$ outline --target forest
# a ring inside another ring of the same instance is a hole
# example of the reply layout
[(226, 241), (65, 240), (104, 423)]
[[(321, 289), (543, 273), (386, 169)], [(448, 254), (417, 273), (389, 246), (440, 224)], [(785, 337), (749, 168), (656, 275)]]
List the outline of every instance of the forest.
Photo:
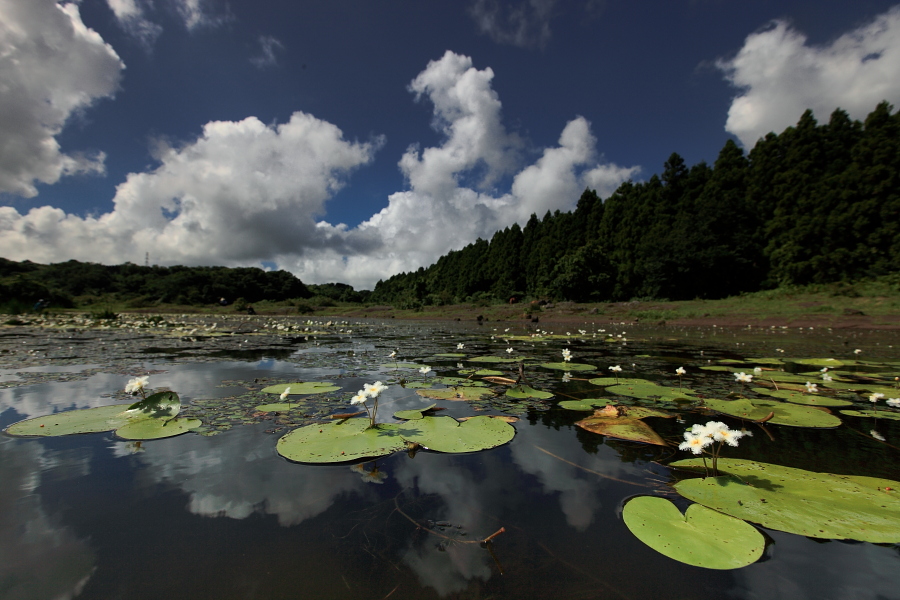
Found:
[(119, 265), (107, 266), (73, 261), (48, 265), (0, 259), (0, 309), (20, 308), (42, 298), (57, 307), (70, 307), (100, 298), (113, 299), (135, 309), (163, 304), (200, 305), (225, 301), (242, 305), (258, 301), (307, 300), (326, 306), (339, 302), (391, 305), (403, 309), (434, 305), (537, 299), (595, 302), (641, 299), (714, 299), (783, 286), (854, 281), (896, 273), (900, 264), (900, 114), (883, 101), (862, 122), (850, 119), (845, 110), (834, 110), (827, 124), (819, 124), (808, 110), (794, 126), (760, 139), (748, 154), (728, 139), (712, 167), (704, 162), (690, 166), (675, 152), (666, 160), (661, 173), (644, 182), (626, 181), (605, 201), (589, 188), (582, 193), (574, 211), (532, 215), (523, 228), (516, 224), (441, 257), (433, 265), (380, 280), (373, 291), (357, 291), (343, 282), (308, 286), (288, 272), (247, 268)]
[(588, 302), (640, 299), (713, 299), (782, 286), (861, 280), (896, 272), (900, 263), (900, 114), (883, 101), (862, 122), (850, 119), (845, 110), (834, 110), (827, 124), (818, 124), (811, 111), (806, 111), (795, 126), (759, 140), (748, 154), (728, 139), (712, 166), (702, 162), (690, 167), (674, 152), (664, 164), (662, 173), (644, 182), (625, 182), (605, 201), (586, 189), (573, 212), (532, 215), (523, 228), (516, 224), (440, 258), (434, 265), (378, 282), (370, 301), (403, 307), (471, 301), (540, 298)]

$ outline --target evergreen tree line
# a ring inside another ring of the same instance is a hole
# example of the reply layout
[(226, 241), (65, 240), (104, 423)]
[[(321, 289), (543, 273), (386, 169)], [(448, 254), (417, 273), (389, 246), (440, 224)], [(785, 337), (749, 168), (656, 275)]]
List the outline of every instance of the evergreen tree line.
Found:
[(523, 228), (516, 224), (440, 258), (434, 265), (379, 281), (368, 301), (404, 307), (526, 297), (585, 302), (642, 298), (673, 299), (716, 298), (787, 285), (849, 281), (897, 272), (900, 261), (900, 114), (884, 101), (861, 122), (850, 119), (845, 110), (835, 110), (827, 124), (819, 125), (808, 109), (795, 126), (759, 140), (748, 155), (729, 139), (712, 167), (703, 162), (689, 168), (676, 152), (665, 162), (663, 172), (641, 183), (625, 182), (604, 203), (593, 190), (585, 190), (573, 212), (548, 212), (540, 220), (534, 213)]
[(224, 297), (229, 303), (241, 298), (248, 302), (258, 302), (265, 299), (274, 301), (310, 297), (314, 294), (295, 276), (285, 271), (267, 271), (257, 268), (139, 266), (131, 263), (110, 266), (74, 261), (45, 265), (27, 261), (15, 262), (0, 258), (0, 302), (20, 301), (32, 303), (41, 298), (58, 307), (72, 307), (74, 297), (113, 295), (116, 300), (131, 302), (133, 306), (149, 306), (159, 303), (194, 305), (215, 303)]

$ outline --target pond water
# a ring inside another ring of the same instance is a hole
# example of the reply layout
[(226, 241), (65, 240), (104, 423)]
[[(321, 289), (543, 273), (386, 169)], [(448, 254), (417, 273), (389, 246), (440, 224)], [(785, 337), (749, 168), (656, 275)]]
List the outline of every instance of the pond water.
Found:
[[(700, 369), (711, 366), (736, 366), (751, 373), (759, 358), (780, 359), (777, 369), (818, 372), (789, 360), (832, 357), (847, 364), (831, 371), (882, 379), (888, 387), (900, 369), (897, 332), (647, 327), (606, 324), (556, 325), (360, 322), (330, 325), (284, 320), (253, 331), (219, 324), (218, 331), (237, 335), (168, 336), (156, 331), (9, 328), (0, 338), (0, 427), (54, 412), (128, 402), (123, 390), (130, 378), (150, 373), (149, 388), (177, 391), (185, 414), (205, 421), (201, 429), (176, 437), (139, 442), (120, 440), (111, 432), (39, 438), (0, 437), (0, 599), (281, 598), (745, 598), (788, 599), (900, 598), (900, 548), (899, 544), (817, 539), (759, 527), (767, 544), (761, 560), (737, 570), (715, 570), (684, 564), (656, 552), (634, 536), (622, 520), (623, 505), (637, 495), (665, 496), (684, 510), (690, 503), (670, 487), (680, 476), (667, 464), (693, 455), (676, 449), (687, 427), (714, 419), (754, 433), (722, 455), (817, 471), (900, 480), (900, 421), (841, 415), (840, 427), (821, 429), (756, 424), (699, 410), (696, 402), (655, 402), (678, 416), (647, 421), (670, 445), (649, 445), (598, 435), (574, 425), (592, 412), (558, 409), (560, 400), (595, 398), (628, 404), (642, 401), (608, 392), (587, 380), (614, 375), (608, 367), (621, 366), (620, 376), (691, 388), (702, 398), (763, 397), (736, 382), (732, 372)], [(350, 411), (349, 399), (365, 384), (379, 379), (390, 385), (380, 398), (377, 421), (393, 422), (393, 412), (434, 404), (415, 387), (441, 377), (469, 377), (468, 369), (494, 369), (516, 380), (520, 362), (470, 362), (474, 357), (526, 357), (524, 373), (532, 387), (554, 393), (552, 399), (489, 397), (474, 402), (437, 401), (453, 417), (489, 414), (516, 416), (514, 439), (499, 447), (474, 453), (400, 452), (370, 462), (315, 465), (290, 462), (276, 452), (276, 440), (297, 426), (325, 421), (330, 414)], [(266, 413), (254, 408), (278, 398), (260, 391), (267, 385), (301, 381), (331, 381), (340, 391), (298, 398), (290, 412)], [(572, 362), (597, 367), (592, 371), (565, 371), (537, 365), (561, 362), (564, 348), (572, 350)], [(432, 373), (396, 367), (394, 361), (432, 366)], [(855, 394), (852, 409), (872, 409), (864, 394)], [(489, 545), (477, 543), (503, 528)], [(681, 365), (687, 370), (681, 382), (674, 372)]]

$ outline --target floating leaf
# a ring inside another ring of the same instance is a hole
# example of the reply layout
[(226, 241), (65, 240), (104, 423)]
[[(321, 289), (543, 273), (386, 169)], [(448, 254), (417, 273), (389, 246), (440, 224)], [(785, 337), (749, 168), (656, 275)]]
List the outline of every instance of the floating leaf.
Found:
[[(674, 485), (675, 490), (684, 497), (731, 516), (757, 523), (765, 527), (814, 538), (859, 540), (877, 543), (894, 543), (900, 541), (900, 482), (879, 478), (821, 473), (754, 461), (720, 458), (717, 465), (721, 476), (682, 480)], [(670, 466), (703, 469), (702, 459), (688, 459), (676, 462)]]
[(423, 397), (441, 400), (448, 400), (463, 401), (476, 400), (482, 397), (494, 394), (489, 388), (465, 386), (456, 387), (433, 389), (425, 389), (417, 390), (417, 394)]
[(175, 418), (169, 419), (152, 418), (136, 420), (115, 430), (115, 436), (129, 440), (148, 440), (165, 438), (183, 434), (202, 425), (202, 420), (190, 418)]
[(587, 364), (574, 363), (568, 362), (559, 362), (557, 363), (543, 363), (537, 366), (549, 369), (568, 371), (587, 371), (596, 370), (595, 366)]
[(696, 400), (696, 398), (689, 398), (690, 394), (696, 393), (689, 389), (661, 386), (651, 382), (644, 381), (644, 382), (633, 384), (622, 384), (609, 387), (606, 390), (607, 393), (645, 399), (657, 399), (663, 401), (672, 401), (679, 398), (685, 398), (691, 400)]
[(813, 406), (838, 407), (843, 406), (849, 406), (853, 402), (828, 396), (807, 394), (798, 391), (784, 390), (771, 390), (764, 388), (753, 388), (752, 391), (761, 394), (784, 399), (792, 403)]
[(837, 368), (845, 365), (845, 362), (832, 358), (810, 358), (808, 359), (794, 359), (790, 361), (798, 364), (819, 367)]
[(651, 384), (653, 383), (648, 380), (639, 378), (632, 378), (620, 377), (617, 379), (613, 377), (603, 377), (599, 378), (594, 378), (589, 380), (589, 383), (596, 385), (603, 386), (621, 385), (625, 384), (629, 385), (644, 384), (642, 383)]
[(435, 383), (451, 386), (487, 386), (482, 381), (469, 379), (458, 377), (437, 377), (432, 380)]
[(261, 392), (273, 394), (281, 394), (290, 386), (289, 395), (297, 395), (316, 394), (330, 392), (340, 390), (340, 386), (335, 385), (330, 382), (315, 381), (313, 382), (303, 382), (280, 384), (275, 385), (264, 388)]
[(566, 400), (558, 402), (558, 407), (569, 410), (590, 411), (605, 406), (609, 403), (609, 398), (601, 398), (597, 399)]
[(288, 411), (292, 408), (298, 408), (298, 403), (288, 403), (273, 403), (256, 406), (255, 410), (262, 412), (284, 412)]
[(486, 369), (464, 369), (459, 371), (459, 373), (464, 375), (473, 374), (476, 376), (500, 376), (504, 373), (501, 371)]
[(712, 569), (737, 569), (756, 562), (762, 555), (765, 545), (765, 539), (757, 529), (742, 520), (731, 517), (698, 504), (690, 505), (684, 516), (671, 501), (660, 497), (640, 496), (630, 500), (625, 504), (622, 515), (626, 526), (641, 541), (658, 552), (677, 561), (696, 566)]
[(707, 408), (714, 411), (740, 418), (753, 421), (761, 421), (773, 412), (775, 414), (768, 422), (781, 425), (799, 427), (822, 428), (831, 428), (839, 426), (841, 422), (839, 418), (823, 409), (778, 401), (741, 399), (737, 400), (727, 400), (707, 399), (703, 401)]
[(553, 397), (553, 394), (549, 392), (538, 390), (526, 385), (518, 385), (507, 390), (505, 396), (518, 399), (527, 398), (531, 398), (548, 399)]
[(381, 364), (379, 368), (386, 369), (419, 369), (422, 365), (417, 363), (405, 362), (397, 362), (395, 363), (391, 363)]
[(651, 427), (639, 419), (626, 417), (591, 417), (574, 423), (575, 425), (593, 433), (626, 440), (639, 442), (662, 446), (668, 445)]
[(5, 431), (9, 434), (15, 436), (58, 436), (72, 434), (101, 432), (113, 430), (126, 424), (136, 415), (128, 415), (129, 404), (119, 404), (95, 408), (67, 411), (20, 421), (9, 426)]
[(396, 426), (404, 440), (418, 443), (424, 447), (434, 451), (451, 453), (472, 452), (492, 448), (509, 442), (515, 435), (515, 429), (505, 421), (485, 416), (477, 416), (460, 423), (448, 415), (439, 417), (428, 417)]
[(405, 388), (410, 389), (425, 389), (433, 387), (434, 384), (430, 382), (422, 382), (415, 381), (411, 382), (402, 382), (400, 385)]
[(888, 411), (864, 409), (865, 410), (841, 410), (840, 413), (848, 416), (881, 418), (895, 420), (900, 420), (900, 413)]
[(404, 420), (418, 420), (423, 418), (425, 413), (435, 408), (437, 404), (431, 404), (430, 406), (420, 409), (404, 410), (398, 411), (393, 414), (393, 418)]
[(463, 358), (467, 355), (463, 353), (438, 353), (433, 356), (447, 358)]
[(382, 423), (370, 428), (368, 419), (350, 419), (322, 425), (316, 424), (296, 429), (277, 440), (276, 450), (282, 456), (292, 461), (310, 463), (332, 463), (384, 456), (406, 448), (406, 444), (400, 436), (395, 425)]

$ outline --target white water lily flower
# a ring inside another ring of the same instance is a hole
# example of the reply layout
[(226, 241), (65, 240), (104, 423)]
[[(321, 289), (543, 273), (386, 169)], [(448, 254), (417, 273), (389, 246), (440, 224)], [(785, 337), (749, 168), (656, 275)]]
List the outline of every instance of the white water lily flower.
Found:
[(566, 363), (567, 362), (571, 361), (572, 356), (570, 351), (567, 347), (566, 349), (562, 350), (562, 353), (563, 359)]
[(686, 370), (682, 367), (678, 367), (675, 371), (677, 375), (681, 376), (685, 374), (686, 372)]
[(818, 393), (817, 384), (807, 381), (805, 385), (806, 388), (809, 393)]
[(508, 347), (506, 350), (506, 351), (508, 354), (512, 354), (514, 351), (514, 349), (512, 347)]
[(736, 381), (744, 383), (748, 383), (752, 381), (753, 376), (743, 372), (739, 372), (734, 374)]
[(376, 381), (375, 383), (371, 384), (365, 384), (363, 392), (369, 397), (373, 398), (377, 398), (383, 391), (387, 389), (387, 386), (380, 381)]
[(609, 370), (616, 373), (618, 372), (621, 372), (622, 370), (621, 366), (617, 365), (613, 366), (611, 366), (610, 365)]
[(861, 354), (862, 350), (860, 349), (855, 349), (854, 352), (854, 354), (858, 355)]
[(687, 431), (684, 435), (685, 439), (686, 440), (679, 445), (679, 450), (689, 450), (695, 454), (701, 454), (704, 448), (714, 442), (710, 437), (695, 435)]
[(762, 368), (760, 367), (755, 367), (753, 370), (755, 376), (760, 376), (762, 373)]
[(288, 386), (280, 395), (280, 399), (283, 401), (287, 399), (290, 393), (290, 386)]
[(368, 398), (368, 396), (364, 390), (360, 390), (356, 395), (352, 397), (351, 401), (351, 405), (364, 404)]
[(396, 351), (392, 351), (389, 356), (391, 358), (395, 358), (397, 356), (397, 352)]
[(716, 431), (713, 436), (714, 441), (724, 442), (731, 446), (736, 447), (738, 446), (738, 440), (745, 435), (749, 436), (753, 434), (750, 432), (738, 430), (731, 430), (726, 427)]
[(882, 442), (886, 441), (885, 437), (879, 433), (879, 432), (874, 429), (870, 431), (870, 435), (875, 439)]
[(419, 369), (419, 372), (423, 374), (423, 375), (427, 375), (433, 369), (429, 366), (424, 366)]
[(457, 345), (457, 349), (460, 350), (464, 349), (464, 343), (458, 343)]
[(880, 399), (885, 397), (883, 393), (873, 393), (868, 398), (870, 402), (875, 403)]
[(900, 398), (891, 398), (886, 400), (886, 403), (890, 406), (896, 408), (900, 408)]
[(826, 373), (825, 372), (822, 376), (823, 383), (824, 382), (829, 382), (833, 381), (833, 377), (829, 375)]
[(141, 377), (130, 379), (125, 388), (125, 393), (133, 394), (144, 389), (148, 382), (150, 376), (143, 376)]

